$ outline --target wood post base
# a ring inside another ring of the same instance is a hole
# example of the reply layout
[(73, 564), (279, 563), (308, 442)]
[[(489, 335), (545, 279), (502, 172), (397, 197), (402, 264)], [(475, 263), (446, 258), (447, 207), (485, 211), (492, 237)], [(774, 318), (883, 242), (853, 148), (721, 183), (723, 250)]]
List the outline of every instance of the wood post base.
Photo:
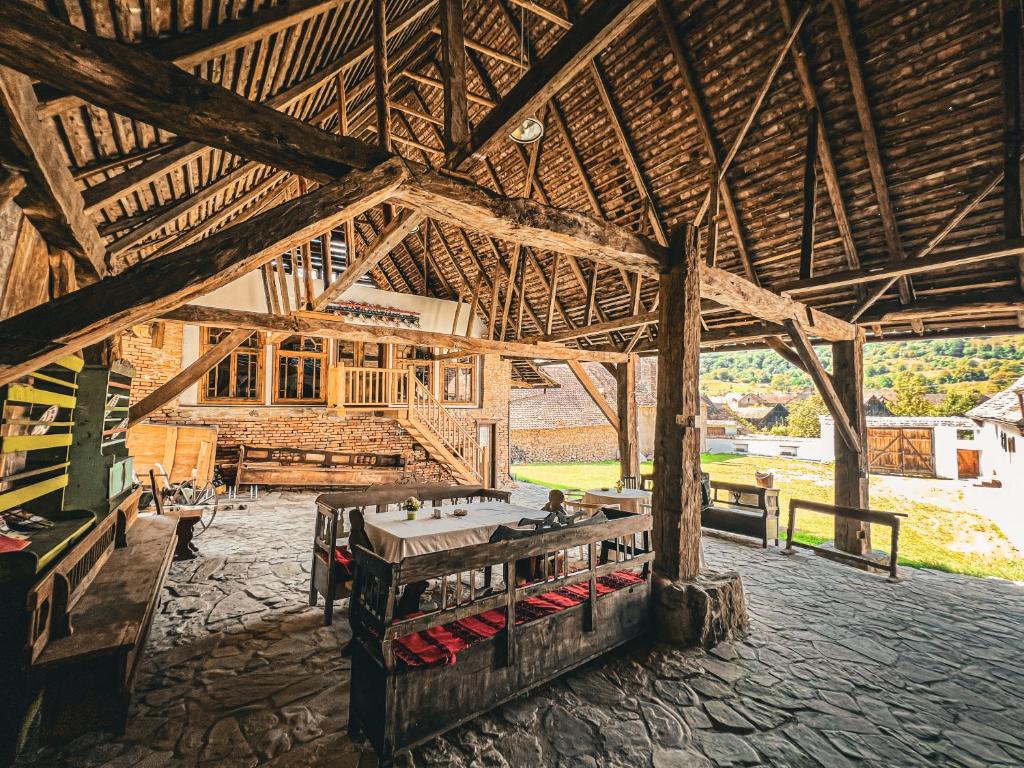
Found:
[(742, 582), (737, 572), (702, 571), (694, 581), (672, 581), (655, 573), (653, 578), (652, 605), (655, 633), (658, 641), (680, 646), (710, 648), (723, 641), (745, 636), (748, 630), (748, 617)]

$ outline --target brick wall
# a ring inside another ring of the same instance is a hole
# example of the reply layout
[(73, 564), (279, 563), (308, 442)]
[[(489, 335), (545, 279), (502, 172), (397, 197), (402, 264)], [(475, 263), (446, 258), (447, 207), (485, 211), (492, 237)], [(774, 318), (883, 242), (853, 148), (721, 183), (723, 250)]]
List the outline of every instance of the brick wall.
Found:
[(512, 450), (512, 460), (517, 463), (544, 462), (580, 462), (618, 460), (618, 447), (616, 431), (609, 425), (557, 429), (513, 430), (511, 434)]
[[(339, 416), (322, 407), (276, 406), (205, 406), (181, 405), (174, 401), (148, 417), (153, 422), (218, 426), (218, 462), (230, 465), (236, 461), (240, 443), (357, 452), (401, 453), (407, 460), (403, 478), (411, 482), (452, 482), (452, 475), (446, 466), (429, 458), (423, 448), (393, 419), (368, 414), (354, 413)], [(162, 349), (152, 347), (151, 326), (137, 326), (121, 337), (121, 355), (137, 369), (132, 388), (132, 402), (136, 402), (178, 373), (182, 366), (183, 328), (180, 324), (166, 323)], [(483, 363), (483, 400), (480, 408), (452, 409), (453, 413), (475, 430), (478, 420), (494, 421), (496, 425), (496, 486), (508, 485), (508, 399), (512, 366), (498, 356), (485, 356)]]

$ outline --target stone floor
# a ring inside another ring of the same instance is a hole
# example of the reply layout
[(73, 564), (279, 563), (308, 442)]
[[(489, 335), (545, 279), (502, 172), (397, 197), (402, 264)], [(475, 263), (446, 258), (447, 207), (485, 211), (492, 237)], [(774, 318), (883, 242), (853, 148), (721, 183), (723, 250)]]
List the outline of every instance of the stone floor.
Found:
[[(1024, 587), (913, 569), (899, 585), (801, 553), (793, 558), (712, 537), (704, 544), (709, 565), (742, 572), (753, 624), (750, 638), (706, 653), (675, 651), (639, 643), (539, 689), (417, 750), (406, 763), (418, 766), (855, 766), (1024, 766)], [(349, 631), (343, 617), (331, 628), (321, 627), (322, 611), (305, 605), (312, 527), (312, 494), (274, 493), (242, 510), (222, 511), (212, 529), (197, 539), (202, 558), (173, 565), (137, 687), (133, 716), (124, 736), (87, 735), (58, 753), (46, 750), (22, 760), (31, 767), (92, 766), (107, 768), (373, 766), (375, 758), (347, 737), (349, 663), (338, 652)], [(540, 488), (518, 490), (517, 501), (533, 503), (546, 495)]]

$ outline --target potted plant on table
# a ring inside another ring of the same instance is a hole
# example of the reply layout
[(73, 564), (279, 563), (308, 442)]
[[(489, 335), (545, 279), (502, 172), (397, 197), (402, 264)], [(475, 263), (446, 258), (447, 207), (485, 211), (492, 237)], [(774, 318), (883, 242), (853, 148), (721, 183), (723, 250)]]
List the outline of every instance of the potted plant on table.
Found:
[(415, 496), (411, 496), (402, 503), (402, 507), (407, 513), (407, 520), (415, 520), (417, 517), (417, 513), (422, 505), (420, 501)]

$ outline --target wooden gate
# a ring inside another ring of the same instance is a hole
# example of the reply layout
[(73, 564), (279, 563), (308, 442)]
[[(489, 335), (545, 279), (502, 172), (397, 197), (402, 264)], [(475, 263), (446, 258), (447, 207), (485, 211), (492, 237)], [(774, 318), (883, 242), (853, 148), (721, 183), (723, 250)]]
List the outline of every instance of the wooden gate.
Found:
[(965, 479), (978, 478), (980, 475), (980, 451), (973, 449), (957, 449), (958, 479)]
[(934, 477), (934, 436), (932, 428), (868, 428), (869, 470), (874, 473)]

